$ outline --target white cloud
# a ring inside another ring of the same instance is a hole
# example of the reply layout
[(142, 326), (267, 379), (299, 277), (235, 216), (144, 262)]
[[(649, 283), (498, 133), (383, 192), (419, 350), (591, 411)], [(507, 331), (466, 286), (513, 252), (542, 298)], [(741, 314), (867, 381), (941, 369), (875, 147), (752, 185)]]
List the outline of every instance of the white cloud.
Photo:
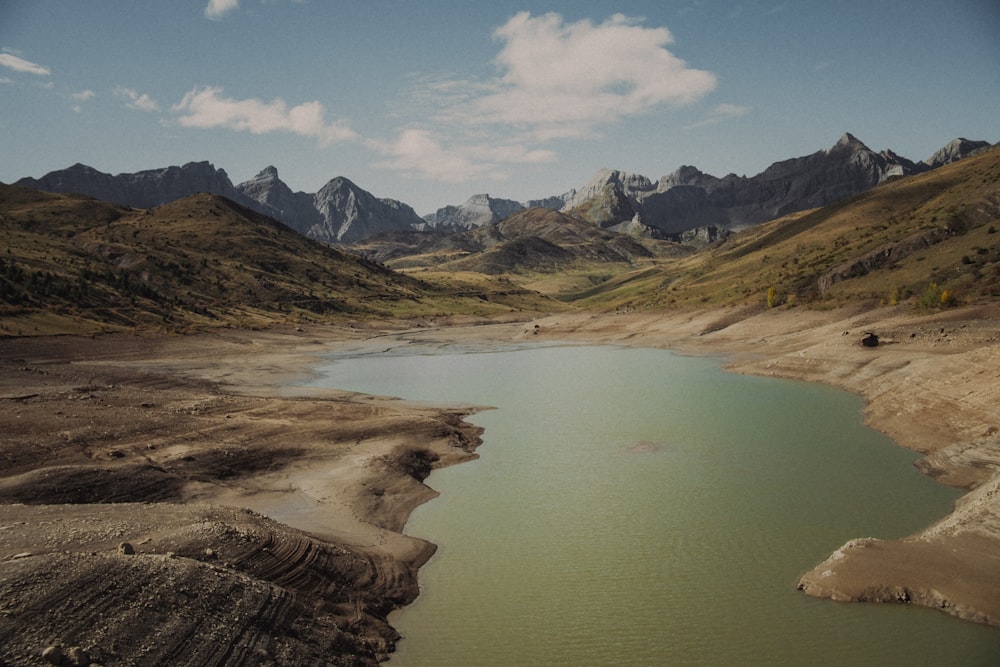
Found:
[(178, 121), (182, 126), (200, 128), (222, 128), (259, 134), (283, 131), (303, 136), (317, 138), (324, 145), (355, 139), (358, 135), (342, 121), (327, 123), (325, 119), (326, 112), (324, 106), (316, 100), (290, 107), (279, 97), (268, 103), (254, 98), (241, 100), (224, 97), (221, 88), (207, 86), (200, 89), (196, 88), (186, 93), (180, 103), (173, 106), (171, 110), (180, 115)]
[(501, 73), (493, 91), (482, 95), (455, 116), (471, 123), (499, 123), (530, 128), (541, 138), (587, 135), (593, 127), (647, 112), (662, 105), (686, 105), (698, 100), (715, 88), (717, 78), (709, 72), (691, 68), (664, 47), (674, 41), (667, 28), (648, 28), (618, 13), (599, 25), (587, 20), (567, 24), (559, 14), (551, 13), (536, 17), (527, 12), (520, 12), (495, 31), (493, 36), (504, 45), (495, 59)]
[(708, 115), (705, 119), (689, 125), (684, 129), (694, 129), (716, 125), (730, 119), (741, 117), (749, 113), (753, 109), (745, 106), (724, 103), (716, 106)]
[(551, 151), (540, 149), (532, 149), (517, 143), (449, 145), (440, 135), (424, 129), (408, 129), (401, 132), (397, 139), (391, 142), (369, 141), (368, 146), (387, 157), (375, 166), (399, 171), (411, 176), (452, 183), (463, 182), (483, 177), (504, 180), (509, 176), (504, 170), (505, 166), (517, 164), (539, 164), (553, 162), (557, 156)]
[(31, 62), (9, 53), (0, 53), (0, 66), (6, 67), (15, 71), (42, 76), (50, 76), (51, 70), (47, 67)]
[(642, 22), (617, 13), (599, 25), (587, 20), (569, 24), (557, 13), (535, 16), (522, 11), (494, 31), (494, 38), (501, 46), (494, 60), (498, 73), (490, 80), (424, 78), (415, 80), (415, 88), (407, 98), (407, 112), (424, 111), (433, 129), (407, 129), (391, 142), (373, 142), (369, 144), (387, 158), (377, 165), (430, 179), (456, 182), (484, 176), (502, 177), (510, 166), (556, 162), (557, 154), (538, 144), (566, 138), (592, 138), (609, 125), (663, 107), (688, 105), (699, 100), (716, 88), (716, 77), (709, 72), (692, 68), (665, 48), (674, 41), (668, 29), (645, 27)]
[(159, 111), (160, 107), (147, 93), (140, 94), (134, 89), (122, 87), (117, 87), (114, 91), (115, 95), (127, 101), (127, 106), (132, 109), (149, 112)]
[[(86, 89), (70, 95), (70, 99), (79, 102), (84, 102), (93, 98), (97, 94), (92, 90)], [(83, 109), (82, 104), (75, 104), (70, 107), (76, 113), (82, 113)]]
[(237, 9), (239, 5), (239, 0), (210, 0), (204, 11), (204, 15), (211, 20), (220, 20), (226, 14), (233, 10)]

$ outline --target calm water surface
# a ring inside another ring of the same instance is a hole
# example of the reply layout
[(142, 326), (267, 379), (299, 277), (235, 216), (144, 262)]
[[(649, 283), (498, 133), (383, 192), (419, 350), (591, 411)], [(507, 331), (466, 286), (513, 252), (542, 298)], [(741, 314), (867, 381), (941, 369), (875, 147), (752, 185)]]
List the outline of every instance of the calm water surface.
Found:
[(405, 637), (390, 663), (393, 667), (675, 665), (1000, 665), (1000, 631), (961, 622), (931, 610), (881, 605), (848, 605), (811, 599), (795, 590), (796, 578), (854, 536), (903, 537), (945, 515), (959, 494), (924, 477), (911, 468), (915, 455), (861, 424), (860, 399), (829, 387), (724, 373), (716, 360), (682, 357), (660, 350), (589, 346), (540, 346), (494, 352), (466, 349), (410, 349), (335, 358), (320, 368), (317, 384), (426, 401), (475, 403), (497, 407), (470, 419), (486, 429), (478, 461), (433, 472), (428, 482), (443, 495), (417, 509), (406, 531), (437, 543), (440, 551), (421, 571), (422, 593), (416, 603), (394, 616), (393, 623)]

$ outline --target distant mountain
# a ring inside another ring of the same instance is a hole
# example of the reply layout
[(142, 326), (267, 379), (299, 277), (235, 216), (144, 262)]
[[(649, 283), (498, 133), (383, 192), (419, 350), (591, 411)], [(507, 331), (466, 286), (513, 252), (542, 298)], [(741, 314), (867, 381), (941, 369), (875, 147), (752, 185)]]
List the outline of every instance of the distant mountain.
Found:
[(456, 232), (493, 224), (519, 212), (538, 207), (559, 210), (600, 227), (645, 238), (712, 239), (794, 212), (823, 206), (869, 190), (892, 177), (915, 174), (973, 155), (991, 145), (987, 142), (956, 139), (923, 162), (916, 163), (887, 150), (876, 153), (848, 132), (830, 149), (775, 163), (753, 177), (730, 175), (720, 178), (686, 165), (654, 182), (643, 175), (617, 170), (603, 169), (583, 187), (560, 195), (523, 203), (479, 193), (460, 205), (446, 206), (422, 219), (405, 203), (376, 197), (343, 177), (334, 178), (316, 193), (293, 192), (279, 177), (277, 170), (271, 165), (249, 180), (234, 187), (226, 172), (207, 162), (191, 162), (186, 165), (113, 176), (81, 164), (47, 174), (40, 179), (24, 178), (16, 184), (53, 192), (85, 194), (112, 203), (139, 208), (149, 208), (200, 192), (220, 195), (276, 219), (311, 238), (330, 243), (352, 244), (374, 235), (395, 231), (432, 230)]
[(380, 232), (417, 229), (424, 222), (409, 205), (390, 199), (380, 199), (360, 188), (346, 178), (338, 177), (328, 182), (314, 197), (314, 205), (321, 218), (320, 222), (308, 228), (305, 232), (307, 236), (324, 242), (352, 243)]
[(828, 206), (792, 214), (736, 232), (686, 257), (683, 262), (660, 261), (624, 272), (592, 288), (578, 305), (622, 309), (699, 308), (706, 304), (736, 306), (730, 314), (710, 326), (722, 328), (766, 307), (810, 304), (814, 307), (827, 308), (845, 304), (908, 303), (925, 311), (957, 305), (995, 301), (1000, 295), (1000, 159), (1000, 146), (977, 150), (968, 158), (908, 177), (889, 179), (878, 187)]
[[(498, 199), (491, 197), (487, 194), (479, 194), (473, 196), (463, 204), (458, 206), (451, 205), (438, 209), (435, 213), (423, 216), (429, 228), (459, 230), (471, 229), (496, 222), (525, 209), (526, 205), (516, 201), (505, 199)], [(563, 200), (555, 200), (559, 202), (554, 208), (560, 208)]]
[(538, 207), (556, 209), (604, 228), (642, 237), (710, 241), (732, 232), (793, 212), (826, 205), (865, 191), (893, 177), (919, 173), (961, 159), (990, 146), (989, 142), (956, 139), (924, 162), (916, 163), (889, 150), (875, 152), (850, 133), (845, 133), (833, 147), (809, 155), (778, 162), (753, 177), (730, 175), (720, 178), (686, 165), (654, 182), (646, 176), (621, 170), (601, 169), (586, 185), (562, 195), (525, 203), (476, 195), (462, 205), (445, 207), (424, 218), (432, 229), (469, 229), (496, 222), (523, 209)]
[(564, 209), (605, 228), (627, 223), (653, 229), (672, 237), (679, 237), (682, 233), (709, 227), (727, 230), (742, 229), (792, 212), (823, 206), (866, 191), (891, 177), (918, 173), (931, 167), (922, 163), (918, 164), (888, 151), (876, 153), (848, 132), (829, 149), (806, 156), (775, 163), (754, 177), (730, 175), (720, 178), (706, 174), (694, 167), (684, 166), (654, 183), (644, 176), (613, 170), (602, 170), (567, 202)]
[(950, 142), (923, 162), (931, 168), (936, 168), (974, 155), (991, 147), (988, 141), (972, 141), (963, 138), (959, 138)]
[(492, 275), (525, 272), (553, 273), (582, 262), (592, 264), (630, 264), (658, 257), (676, 256), (690, 251), (674, 244), (639, 239), (632, 235), (601, 228), (569, 214), (542, 207), (520, 210), (500, 221), (453, 233), (437, 230), (377, 235), (356, 247), (367, 256), (398, 268), (422, 267), (448, 271), (470, 271)]
[(244, 205), (252, 203), (241, 197), (224, 170), (215, 168), (210, 162), (188, 162), (180, 167), (175, 166), (132, 173), (113, 175), (101, 172), (89, 166), (78, 163), (66, 169), (51, 172), (39, 179), (21, 178), (15, 185), (51, 192), (84, 194), (111, 203), (137, 208), (153, 208), (199, 192), (220, 195)]
[(368, 235), (386, 231), (419, 228), (425, 223), (408, 205), (389, 199), (379, 199), (342, 177), (335, 178), (314, 195), (292, 191), (278, 176), (277, 170), (271, 165), (248, 181), (235, 187), (224, 170), (215, 168), (210, 162), (192, 162), (183, 166), (112, 175), (81, 164), (47, 174), (40, 179), (22, 178), (17, 185), (50, 192), (84, 194), (107, 202), (137, 208), (152, 208), (199, 193), (220, 195), (257, 212), (268, 215), (313, 239), (331, 243), (352, 243)]
[(322, 217), (314, 204), (314, 195), (302, 192), (294, 192), (279, 178), (277, 168), (269, 166), (251, 179), (236, 186), (239, 193), (254, 203), (256, 209), (265, 212), (298, 232), (306, 234), (309, 229), (322, 223)]
[(236, 186), (237, 190), (280, 221), (311, 238), (328, 243), (353, 243), (371, 235), (391, 231), (419, 229), (425, 223), (410, 206), (395, 200), (378, 198), (343, 177), (334, 178), (315, 194), (293, 191), (280, 179), (276, 168), (270, 165), (253, 178)]

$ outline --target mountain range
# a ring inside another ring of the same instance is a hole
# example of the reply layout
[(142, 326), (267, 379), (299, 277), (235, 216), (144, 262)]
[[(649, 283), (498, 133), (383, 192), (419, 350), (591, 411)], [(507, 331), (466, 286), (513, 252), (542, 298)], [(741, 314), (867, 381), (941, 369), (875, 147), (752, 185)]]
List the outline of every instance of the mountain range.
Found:
[[(0, 184), (0, 228), (7, 248), (0, 260), (0, 335), (154, 328), (177, 329), (372, 318), (473, 317), (559, 311), (566, 306), (625, 311), (733, 306), (732, 317), (776, 305), (826, 308), (844, 304), (909, 303), (924, 310), (997, 299), (1000, 289), (1000, 145), (956, 161), (963, 148), (941, 152), (942, 165), (912, 176), (888, 177), (878, 186), (830, 205), (797, 212), (735, 232), (703, 246), (622, 233), (582, 219), (577, 213), (534, 207), (458, 232), (435, 228), (384, 232), (342, 249), (316, 241), (227, 197), (202, 193), (144, 209), (112, 204), (84, 195), (47, 193), (36, 189)], [(648, 187), (638, 178), (619, 177), (606, 210), (633, 205), (624, 192)], [(277, 174), (262, 174), (271, 207), (303, 205), (303, 196), (270, 188)], [(339, 180), (329, 191), (350, 193), (349, 181)], [(357, 207), (372, 202), (354, 195)]]
[(158, 169), (112, 175), (82, 164), (49, 173), (39, 179), (23, 178), (16, 185), (58, 193), (81, 193), (112, 203), (137, 208), (156, 207), (199, 192), (215, 194), (272, 217), (304, 235), (326, 243), (352, 244), (386, 232), (437, 230), (454, 233), (493, 224), (523, 210), (535, 207), (556, 209), (597, 226), (638, 236), (679, 240), (707, 240), (793, 212), (819, 207), (865, 191), (893, 177), (920, 173), (966, 157), (989, 146), (989, 142), (955, 139), (923, 162), (914, 162), (889, 151), (875, 152), (848, 132), (830, 149), (775, 163), (753, 177), (730, 175), (719, 178), (685, 165), (655, 182), (642, 175), (605, 168), (580, 189), (528, 203), (476, 194), (461, 205), (450, 205), (422, 218), (408, 205), (396, 200), (376, 197), (344, 177), (333, 178), (316, 193), (294, 192), (279, 178), (277, 169), (270, 165), (248, 181), (234, 185), (226, 173), (206, 161)]

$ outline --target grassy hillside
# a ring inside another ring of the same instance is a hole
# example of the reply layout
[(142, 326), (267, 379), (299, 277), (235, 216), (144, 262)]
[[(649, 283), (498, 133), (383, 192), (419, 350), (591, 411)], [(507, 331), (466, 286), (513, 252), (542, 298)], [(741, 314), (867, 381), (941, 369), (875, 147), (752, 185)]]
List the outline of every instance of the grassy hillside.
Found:
[(910, 300), (918, 307), (933, 308), (1000, 297), (1000, 149), (995, 148), (979, 155), (921, 175), (894, 180), (856, 197), (819, 209), (798, 213), (746, 230), (688, 257), (620, 274), (592, 289), (578, 294), (576, 303), (592, 307), (648, 309), (713, 305), (773, 306), (799, 304), (822, 308), (848, 302), (886, 303)]
[(222, 325), (260, 326), (282, 321), (302, 322), (341, 318), (433, 316), (447, 314), (493, 314), (538, 305), (539, 297), (508, 286), (453, 284), (436, 287), (362, 258), (307, 239), (271, 219), (215, 195), (197, 195), (150, 210), (134, 210), (79, 196), (53, 194), (0, 184), (0, 229), (5, 243), (0, 255), (0, 335), (90, 331), (121, 328), (151, 328), (173, 330)]

